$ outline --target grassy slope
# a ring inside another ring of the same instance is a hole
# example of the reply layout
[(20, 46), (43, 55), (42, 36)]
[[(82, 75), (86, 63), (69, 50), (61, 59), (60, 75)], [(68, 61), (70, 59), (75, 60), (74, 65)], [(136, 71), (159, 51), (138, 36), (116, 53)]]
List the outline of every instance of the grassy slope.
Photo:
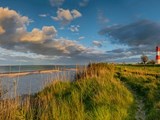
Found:
[(117, 66), (117, 70), (120, 78), (123, 82), (125, 82), (136, 92), (139, 97), (143, 98), (145, 105), (146, 114), (147, 120), (160, 120), (160, 84), (160, 67), (158, 66), (146, 66), (145, 68), (141, 66), (136, 66), (132, 65), (134, 66)]
[[(73, 82), (66, 82), (56, 81), (42, 91), (38, 93), (33, 96), (29, 96), (23, 103), (22, 106), (19, 106), (19, 101), (18, 99), (6, 101), (0, 101), (0, 120), (48, 120), (85, 120), (83, 119), (90, 120), (130, 120), (134, 119), (136, 107), (135, 106), (135, 100), (132, 94), (123, 84), (124, 82), (132, 88), (136, 93), (136, 94), (144, 100), (147, 118), (149, 120), (160, 120), (159, 113), (160, 115), (160, 85), (159, 66), (145, 66), (145, 70), (143, 66), (126, 65), (124, 66), (122, 65), (116, 66), (116, 70), (114, 65), (100, 63), (102, 64), (94, 64), (89, 66), (86, 71), (80, 73), (76, 76), (77, 80)], [(121, 79), (123, 82), (120, 81)]]
[(56, 81), (51, 85), (47, 87), (42, 91), (36, 94), (32, 99), (29, 107), (23, 107), (20, 113), (23, 113), (23, 115), (27, 119), (54, 120), (52, 119), (59, 120), (85, 120), (83, 119), (90, 120), (130, 120), (134, 119), (134, 100), (132, 95), (123, 85), (120, 81), (114, 78), (114, 66), (105, 64), (95, 64), (89, 67), (85, 73), (81, 73), (78, 81), (72, 82), (64, 82)]

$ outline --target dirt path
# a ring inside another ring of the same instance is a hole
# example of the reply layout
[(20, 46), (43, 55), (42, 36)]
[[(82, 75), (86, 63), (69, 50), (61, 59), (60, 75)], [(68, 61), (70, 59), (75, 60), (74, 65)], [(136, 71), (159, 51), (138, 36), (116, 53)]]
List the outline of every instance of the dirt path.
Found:
[(137, 106), (136, 117), (135, 115), (136, 120), (145, 120), (146, 116), (145, 112), (144, 105), (142, 98), (140, 98), (135, 94), (134, 93), (135, 97)]
[(136, 105), (137, 110), (136, 108), (135, 119), (138, 120), (145, 120), (146, 118), (146, 113), (145, 115), (146, 112), (144, 107), (145, 107), (144, 103), (143, 98), (139, 97), (133, 89), (131, 88), (126, 84), (124, 84), (127, 88), (133, 95), (135, 99)]
[(118, 77), (124, 85), (134, 96), (136, 104), (137, 109), (135, 115), (135, 119), (138, 120), (145, 120), (146, 118), (146, 113), (145, 115), (146, 112), (145, 111), (143, 99), (139, 97), (138, 96), (135, 90), (134, 90), (128, 85), (126, 84), (128, 83), (123, 82), (121, 79), (120, 75), (118, 73)]

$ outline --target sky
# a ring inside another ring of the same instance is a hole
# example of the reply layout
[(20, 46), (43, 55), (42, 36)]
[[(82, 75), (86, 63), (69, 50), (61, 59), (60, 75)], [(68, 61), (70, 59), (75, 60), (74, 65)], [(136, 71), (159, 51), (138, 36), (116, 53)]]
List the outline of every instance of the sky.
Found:
[(136, 63), (141, 61), (139, 56), (146, 55), (151, 59), (155, 59), (155, 47), (160, 44), (160, 14), (159, 16), (160, 8), (160, 0), (0, 0), (0, 65), (27, 65), (68, 64), (86, 64), (90, 62), (117, 62)]

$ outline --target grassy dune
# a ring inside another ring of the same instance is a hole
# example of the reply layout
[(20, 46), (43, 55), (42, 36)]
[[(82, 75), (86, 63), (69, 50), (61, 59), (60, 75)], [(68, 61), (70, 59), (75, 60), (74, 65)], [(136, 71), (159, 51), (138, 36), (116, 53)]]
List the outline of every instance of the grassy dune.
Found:
[(56, 81), (47, 87), (42, 91), (26, 99), (20, 107), (17, 102), (14, 104), (18, 106), (13, 106), (11, 112), (9, 109), (1, 115), (1, 120), (6, 119), (15, 119), (38, 120), (76, 120), (85, 120), (83, 119), (92, 120), (128, 120), (134, 118), (134, 104), (134, 100), (133, 96), (127, 89), (118, 79), (114, 78), (115, 69), (115, 65), (99, 64), (92, 64), (87, 68), (76, 75), (76, 81), (72, 82), (66, 82)]
[(31, 96), (28, 96), (23, 99), (18, 97), (12, 100), (0, 100), (0, 120), (135, 120), (138, 111), (137, 107), (140, 106), (135, 102), (142, 98), (142, 102), (144, 105), (143, 111), (146, 113), (145, 118), (148, 120), (160, 120), (159, 113), (160, 115), (160, 77), (159, 73), (160, 67), (158, 66), (148, 66), (122, 65), (117, 65), (102, 63), (97, 64), (92, 64), (88, 65), (85, 69), (81, 70), (77, 70), (78, 72), (75, 77), (75, 81), (71, 82), (67, 81), (55, 81), (43, 90), (36, 94)]

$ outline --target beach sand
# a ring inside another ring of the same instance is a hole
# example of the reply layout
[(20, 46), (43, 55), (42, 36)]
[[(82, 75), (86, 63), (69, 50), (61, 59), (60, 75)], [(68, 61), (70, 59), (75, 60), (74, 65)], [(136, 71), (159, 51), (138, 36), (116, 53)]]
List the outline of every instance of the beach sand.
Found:
[(44, 74), (49, 73), (60, 72), (60, 70), (41, 70), (37, 71), (32, 71), (22, 72), (18, 72), (4, 73), (0, 73), (0, 77), (12, 77), (10, 78), (14, 77), (23, 76), (31, 74)]

